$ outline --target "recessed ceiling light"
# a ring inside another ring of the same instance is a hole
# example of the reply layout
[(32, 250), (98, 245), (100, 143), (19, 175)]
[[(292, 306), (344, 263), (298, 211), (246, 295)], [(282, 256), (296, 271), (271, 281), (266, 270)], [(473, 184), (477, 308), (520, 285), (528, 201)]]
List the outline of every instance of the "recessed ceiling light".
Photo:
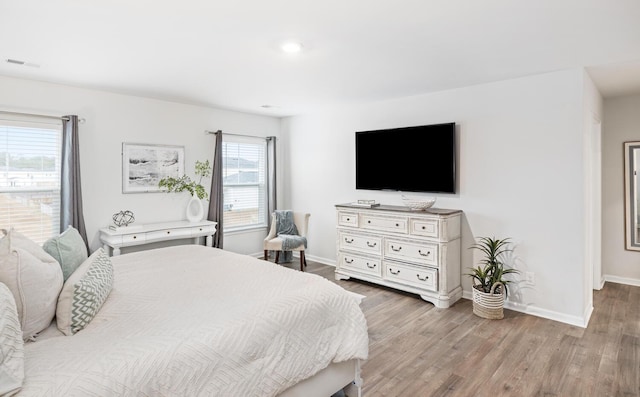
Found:
[(292, 41), (284, 42), (281, 46), (282, 51), (286, 52), (287, 53), (297, 53), (301, 51), (303, 47), (301, 43)]

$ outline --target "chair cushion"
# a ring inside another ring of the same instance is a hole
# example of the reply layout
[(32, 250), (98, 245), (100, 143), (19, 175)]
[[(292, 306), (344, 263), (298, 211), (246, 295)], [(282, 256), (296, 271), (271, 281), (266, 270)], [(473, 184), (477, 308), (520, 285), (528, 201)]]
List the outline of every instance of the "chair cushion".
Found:
[(100, 248), (84, 261), (65, 283), (58, 300), (58, 304), (56, 313), (58, 329), (66, 335), (72, 335), (85, 328), (95, 317), (110, 293), (113, 285), (113, 267), (109, 258), (102, 248)]
[[(282, 250), (282, 245), (283, 241), (280, 237), (276, 237), (271, 239), (263, 241), (263, 246), (265, 250), (275, 250), (279, 251)], [(298, 246), (294, 248), (291, 248), (292, 251), (300, 251), (305, 250), (304, 242)]]
[(24, 349), (21, 329), (15, 301), (13, 295), (7, 286), (0, 282), (0, 395), (7, 396), (19, 391), (23, 383), (24, 377)]
[(63, 233), (56, 237), (51, 238), (43, 244), (43, 249), (58, 261), (62, 269), (63, 275), (63, 280), (66, 281), (69, 277), (88, 257), (86, 245), (79, 232), (74, 228), (69, 226)]
[(62, 271), (57, 261), (43, 250), (38, 244), (12, 229), (0, 241), (0, 282), (4, 283), (12, 293), (15, 302), (24, 340), (30, 339), (49, 326), (55, 314), (57, 299), (63, 283)]

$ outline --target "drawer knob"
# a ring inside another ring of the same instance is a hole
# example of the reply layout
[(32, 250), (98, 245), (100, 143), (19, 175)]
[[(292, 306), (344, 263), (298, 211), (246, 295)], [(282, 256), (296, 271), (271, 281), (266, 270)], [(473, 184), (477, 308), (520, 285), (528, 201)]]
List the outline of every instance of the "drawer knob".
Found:
[(399, 224), (397, 223), (394, 225), (397, 227), (399, 227)]
[(425, 256), (425, 257), (430, 255), (431, 253), (432, 252), (428, 251), (425, 253), (424, 253), (420, 250), (418, 250), (418, 251), (421, 256)]
[(344, 240), (345, 242), (349, 244), (353, 243), (354, 240), (352, 239), (354, 238), (350, 239), (349, 239), (345, 237)]
[(344, 258), (345, 262), (349, 264), (353, 263), (353, 259), (349, 259), (345, 258), (345, 260)]
[(396, 247), (393, 246), (395, 245), (391, 245), (391, 249), (395, 252), (397, 252), (401, 251), (402, 247), (401, 246), (396, 248)]
[(199, 231), (202, 231), (204, 229), (200, 228), (199, 227)]
[(377, 243), (374, 242), (373, 244), (368, 241), (367, 242), (367, 246), (372, 248), (375, 247), (376, 247)]
[(134, 235), (133, 238), (134, 239), (136, 239), (138, 237)]
[(346, 218), (347, 221), (350, 221), (350, 218)]
[(369, 220), (366, 222), (369, 224), (372, 222)]
[(396, 270), (395, 272), (392, 268), (389, 268), (390, 273), (394, 275), (396, 275), (400, 273), (400, 270)]
[(366, 264), (368, 268), (373, 269), (376, 267), (376, 264), (371, 265), (367, 262)]
[(425, 281), (429, 279), (429, 278), (430, 277), (426, 276), (423, 278), (421, 278), (419, 274), (416, 274), (416, 275), (418, 279), (418, 280), (423, 281)]
[(168, 234), (170, 234), (170, 231), (165, 232)]
[(427, 228), (424, 226), (422, 226), (422, 230), (425, 230)]

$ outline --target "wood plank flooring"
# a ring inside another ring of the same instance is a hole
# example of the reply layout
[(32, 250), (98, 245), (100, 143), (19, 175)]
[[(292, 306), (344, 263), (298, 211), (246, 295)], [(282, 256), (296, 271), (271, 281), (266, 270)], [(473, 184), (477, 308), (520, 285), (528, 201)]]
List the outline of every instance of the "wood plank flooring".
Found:
[(346, 289), (366, 296), (361, 306), (368, 322), (370, 342), (370, 358), (362, 364), (363, 396), (640, 396), (640, 287), (609, 283), (600, 291), (594, 291), (594, 312), (587, 329), (506, 310), (504, 320), (486, 320), (472, 315), (472, 302), (464, 298), (448, 309), (437, 309), (417, 296), (357, 280), (334, 281), (333, 267), (308, 261), (307, 272), (315, 273), (335, 282)]

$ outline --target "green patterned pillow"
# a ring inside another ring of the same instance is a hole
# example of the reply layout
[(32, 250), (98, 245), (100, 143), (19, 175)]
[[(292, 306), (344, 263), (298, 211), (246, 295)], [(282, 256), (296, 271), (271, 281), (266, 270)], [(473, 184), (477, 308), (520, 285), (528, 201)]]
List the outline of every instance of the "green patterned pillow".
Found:
[(56, 313), (58, 329), (66, 335), (72, 335), (85, 328), (97, 314), (111, 291), (113, 282), (113, 267), (109, 258), (101, 247), (77, 268), (65, 283), (59, 297)]

